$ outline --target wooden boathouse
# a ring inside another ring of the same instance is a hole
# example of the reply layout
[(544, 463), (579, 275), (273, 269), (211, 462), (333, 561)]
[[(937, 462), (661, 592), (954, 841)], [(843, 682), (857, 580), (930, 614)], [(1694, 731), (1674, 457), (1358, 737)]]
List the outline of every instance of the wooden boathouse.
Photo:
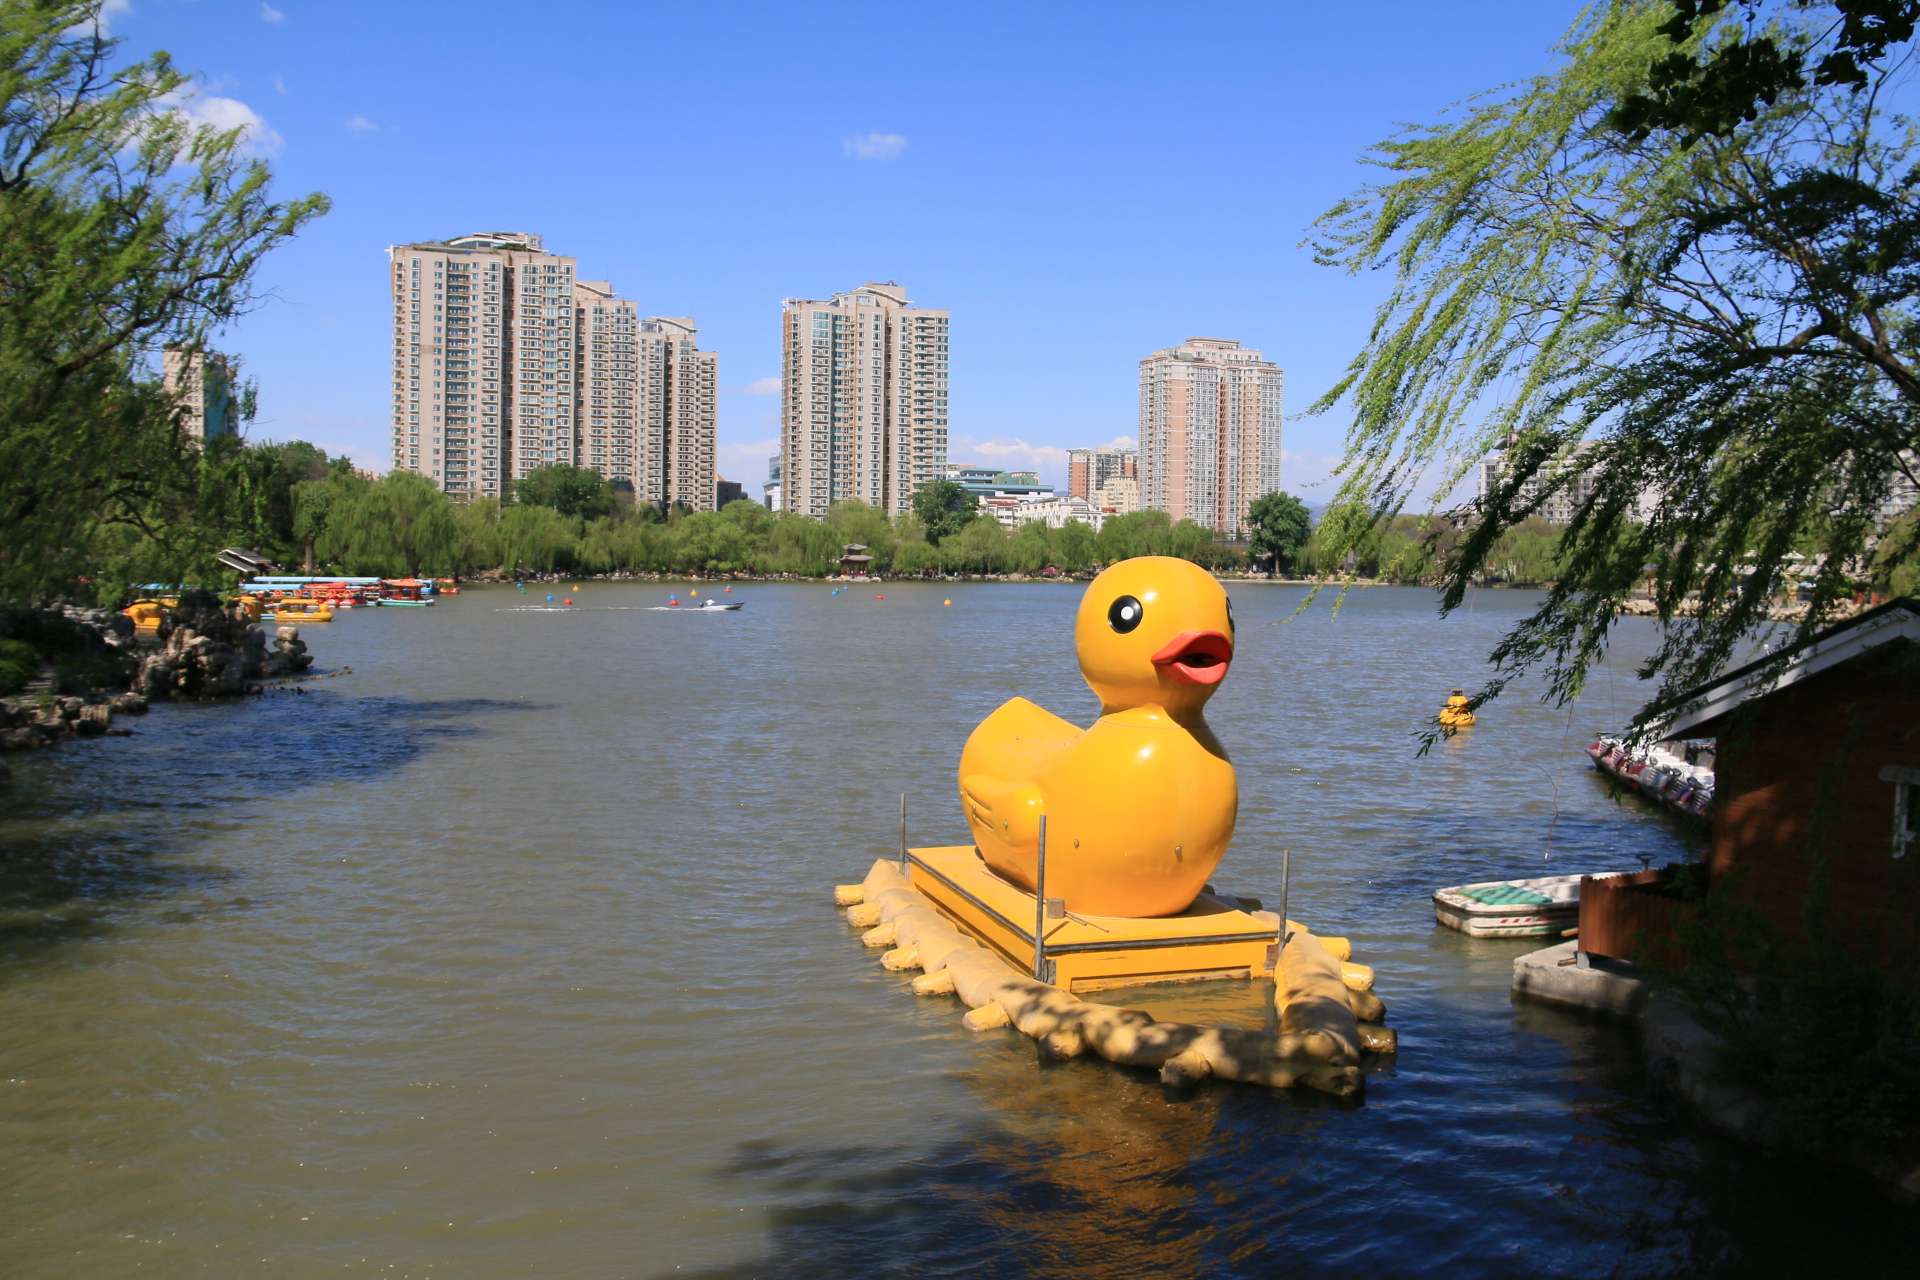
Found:
[[(1884, 604), (1679, 696), (1661, 737), (1672, 740), (1715, 739), (1717, 756), (1712, 826), (1704, 882), (1757, 909), (1783, 942), (1803, 942), (1814, 914), (1867, 959), (1906, 965), (1920, 945), (1920, 602), (1905, 598)], [(1676, 886), (1677, 867), (1583, 881), (1578, 941), (1586, 955), (1628, 959), (1647, 954), (1673, 956), (1662, 944), (1696, 899)]]

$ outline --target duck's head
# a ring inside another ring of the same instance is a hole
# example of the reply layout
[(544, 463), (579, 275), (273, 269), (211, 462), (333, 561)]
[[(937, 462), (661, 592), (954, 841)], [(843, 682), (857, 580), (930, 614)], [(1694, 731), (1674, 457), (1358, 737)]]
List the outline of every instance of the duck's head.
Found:
[(1102, 701), (1104, 714), (1153, 704), (1176, 714), (1198, 712), (1222, 680), (1233, 657), (1234, 627), (1229, 601), (1218, 580), (1189, 561), (1167, 557), (1141, 557), (1120, 562), (1101, 573), (1089, 586), (1078, 610), (1075, 633), (1078, 658), (1083, 677)]

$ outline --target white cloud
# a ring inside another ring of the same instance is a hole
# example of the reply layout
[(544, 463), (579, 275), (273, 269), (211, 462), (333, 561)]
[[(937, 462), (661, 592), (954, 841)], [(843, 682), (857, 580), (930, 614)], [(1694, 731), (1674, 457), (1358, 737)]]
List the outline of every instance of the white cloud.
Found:
[(717, 448), (719, 471), (729, 479), (744, 484), (750, 497), (757, 501), (761, 498), (760, 487), (767, 478), (769, 459), (780, 452), (780, 439), (776, 437), (764, 440), (744, 443), (722, 444)]
[(215, 96), (184, 96), (177, 94), (170, 96), (169, 106), (193, 126), (225, 131), (241, 129), (244, 150), (254, 155), (277, 156), (284, 147), (284, 139), (251, 107), (237, 99)]
[[(1033, 471), (1039, 473), (1042, 481), (1064, 486), (1068, 478), (1069, 449), (1063, 447), (1033, 444), (1017, 437), (997, 436), (978, 441), (970, 435), (950, 436), (948, 454), (950, 461), (963, 464), (989, 466), (1010, 471)], [(1102, 444), (1115, 448), (1138, 449), (1138, 440), (1133, 436), (1121, 434)]]
[(360, 115), (357, 114), (344, 122), (344, 127), (351, 132), (358, 134), (362, 134), (380, 130), (380, 126)]
[(903, 135), (871, 133), (845, 139), (843, 143), (843, 152), (849, 157), (867, 160), (889, 161), (897, 159), (905, 152), (908, 141)]
[(745, 387), (745, 394), (760, 396), (778, 395), (781, 391), (782, 383), (779, 377), (770, 376), (754, 380)]
[(278, 94), (285, 95), (289, 92), (282, 78), (277, 75), (273, 77), (273, 87)]
[(958, 435), (949, 438), (948, 456), (952, 462), (989, 465), (1005, 470), (1022, 470), (1042, 472), (1045, 479), (1064, 480), (1068, 459), (1067, 450), (1054, 446), (1036, 445), (1014, 437), (995, 437), (977, 442), (971, 435)]
[(130, 16), (133, 12), (130, 0), (104, 0), (96, 17), (89, 21), (82, 21), (62, 34), (73, 36), (95, 33), (103, 36), (111, 34), (111, 26), (113, 18), (124, 15)]
[(263, 0), (261, 7), (261, 20), (266, 23), (277, 24), (285, 22), (285, 14), (281, 11), (275, 9)]
[[(1310, 496), (1317, 501), (1323, 501), (1331, 497), (1337, 483), (1329, 485), (1340, 462), (1339, 456), (1320, 453), (1282, 449), (1282, 486), (1284, 490), (1297, 496)], [(1325, 491), (1308, 495), (1307, 491), (1321, 489), (1324, 485)]]

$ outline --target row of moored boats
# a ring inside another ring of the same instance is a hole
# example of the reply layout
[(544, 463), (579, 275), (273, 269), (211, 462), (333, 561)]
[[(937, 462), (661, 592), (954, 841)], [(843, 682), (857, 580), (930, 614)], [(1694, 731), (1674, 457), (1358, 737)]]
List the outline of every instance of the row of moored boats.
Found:
[[(244, 609), (253, 621), (271, 620), (280, 623), (331, 622), (335, 610), (365, 607), (431, 607), (440, 594), (458, 594), (459, 589), (453, 579), (438, 579), (358, 577), (258, 576), (239, 585), (239, 595), (231, 603)], [(123, 610), (140, 630), (156, 630), (166, 610), (178, 604), (177, 597), (157, 592), (152, 596), (139, 599)]]
[(1704, 819), (1711, 819), (1714, 793), (1714, 748), (1708, 743), (1662, 743), (1634, 748), (1625, 738), (1601, 736), (1586, 749), (1597, 768), (1616, 777), (1627, 788), (1677, 811)]

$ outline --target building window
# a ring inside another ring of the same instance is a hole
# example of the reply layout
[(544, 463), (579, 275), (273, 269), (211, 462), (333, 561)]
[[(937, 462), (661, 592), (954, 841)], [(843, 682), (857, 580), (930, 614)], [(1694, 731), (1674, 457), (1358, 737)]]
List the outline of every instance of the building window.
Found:
[(1903, 858), (1920, 833), (1916, 828), (1916, 789), (1920, 787), (1920, 769), (1888, 765), (1881, 770), (1880, 779), (1895, 783), (1892, 858)]

